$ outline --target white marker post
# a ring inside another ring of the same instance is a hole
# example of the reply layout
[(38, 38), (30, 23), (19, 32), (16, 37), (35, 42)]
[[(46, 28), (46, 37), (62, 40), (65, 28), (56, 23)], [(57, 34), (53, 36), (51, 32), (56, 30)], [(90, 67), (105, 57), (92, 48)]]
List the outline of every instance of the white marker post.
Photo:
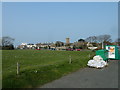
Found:
[(18, 62), (17, 63), (17, 75), (19, 75), (20, 70), (20, 66)]
[(71, 56), (69, 56), (69, 64), (71, 64)]
[(89, 54), (88, 58), (89, 57), (90, 60), (91, 55)]

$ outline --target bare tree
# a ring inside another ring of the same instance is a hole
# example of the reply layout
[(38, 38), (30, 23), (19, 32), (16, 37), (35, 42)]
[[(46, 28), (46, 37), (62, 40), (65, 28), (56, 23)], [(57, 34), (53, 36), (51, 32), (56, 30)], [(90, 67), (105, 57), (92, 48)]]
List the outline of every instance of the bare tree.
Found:
[(116, 42), (120, 42), (120, 38), (119, 38), (114, 41)]
[(120, 45), (120, 38), (117, 38), (115, 41), (116, 44), (119, 45)]
[(91, 36), (87, 38), (86, 39), (85, 41), (92, 43), (98, 42), (97, 41), (97, 37), (95, 36)]
[(97, 38), (98, 42), (101, 42), (99, 43), (104, 42), (111, 42), (112, 40), (110, 35), (99, 35)]
[(98, 46), (98, 47), (102, 45), (102, 47), (105, 45), (110, 45), (112, 40), (110, 35), (104, 34), (106, 35), (93, 36), (91, 36), (85, 39), (87, 40), (84, 40), (90, 43), (94, 46)]
[(6, 46), (13, 45), (13, 43), (14, 39), (8, 36), (4, 37), (2, 37), (2, 46)]

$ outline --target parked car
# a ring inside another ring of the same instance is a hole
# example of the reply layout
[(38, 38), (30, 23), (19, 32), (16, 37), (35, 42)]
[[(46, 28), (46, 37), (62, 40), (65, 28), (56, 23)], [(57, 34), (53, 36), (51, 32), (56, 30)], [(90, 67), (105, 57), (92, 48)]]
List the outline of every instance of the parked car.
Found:
[(40, 49), (35, 49), (38, 50), (42, 50)]
[(81, 49), (76, 49), (76, 51), (81, 51)]

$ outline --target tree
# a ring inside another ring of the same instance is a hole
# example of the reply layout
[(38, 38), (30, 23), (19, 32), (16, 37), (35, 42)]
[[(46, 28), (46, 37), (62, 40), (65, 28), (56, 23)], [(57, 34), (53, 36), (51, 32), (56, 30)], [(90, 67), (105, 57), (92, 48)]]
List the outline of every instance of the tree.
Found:
[(60, 41), (56, 41), (55, 46), (57, 47), (64, 46), (64, 43)]
[(93, 36), (91, 36), (85, 39), (85, 41), (89, 43), (90, 44), (91, 44), (95, 47), (100, 47), (101, 49), (101, 45), (103, 48), (103, 45), (111, 45), (112, 43), (111, 42), (112, 40), (110, 35), (104, 34), (106, 35)]
[(115, 40), (115, 43), (120, 46), (120, 38), (119, 38)]
[(14, 48), (13, 43), (14, 39), (10, 37), (6, 36), (7, 37), (2, 37), (1, 41), (1, 45), (3, 50), (13, 50)]
[(91, 36), (87, 38), (84, 40), (91, 43), (96, 43), (97, 41), (97, 36)]
[(14, 39), (8, 36), (4, 37), (2, 37), (2, 44), (3, 48), (5, 46), (13, 45), (13, 43)]
[(73, 49), (85, 49), (86, 47), (86, 43), (84, 42), (74, 42), (73, 45)]
[(78, 42), (85, 42), (85, 40), (83, 39), (79, 39)]
[(99, 35), (97, 38), (98, 42), (101, 42), (99, 43), (104, 42), (111, 42), (112, 40), (110, 35)]
[(92, 43), (98, 43), (107, 42), (111, 42), (112, 40), (110, 35), (104, 34), (106, 35), (93, 36), (91, 36), (85, 39), (85, 41)]
[(114, 41), (116, 42), (120, 42), (120, 38), (119, 38)]

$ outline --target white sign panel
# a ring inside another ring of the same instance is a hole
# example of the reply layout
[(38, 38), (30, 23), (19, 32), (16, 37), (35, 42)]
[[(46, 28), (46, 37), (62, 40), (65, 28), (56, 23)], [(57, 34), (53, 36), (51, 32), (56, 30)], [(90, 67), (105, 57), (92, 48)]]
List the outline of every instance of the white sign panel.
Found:
[(106, 50), (108, 50), (108, 58), (115, 58), (115, 46), (106, 46)]

